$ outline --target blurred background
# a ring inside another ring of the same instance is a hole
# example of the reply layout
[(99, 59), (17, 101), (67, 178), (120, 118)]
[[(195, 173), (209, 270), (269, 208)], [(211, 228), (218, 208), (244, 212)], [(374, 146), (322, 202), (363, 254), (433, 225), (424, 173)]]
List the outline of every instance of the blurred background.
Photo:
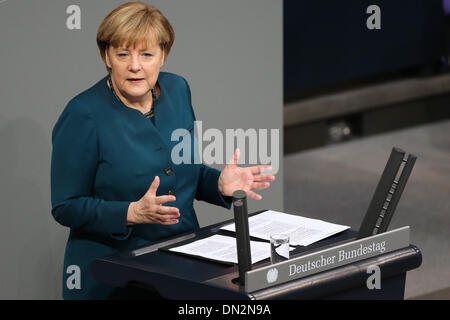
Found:
[[(341, 141), (437, 121), (449, 117), (450, 109), (445, 102), (448, 97), (448, 51), (450, 2), (446, 0), (434, 0), (356, 1), (300, 1), (284, 0), (284, 54), (285, 152), (290, 153)], [(366, 14), (366, 9), (373, 4), (379, 5), (381, 29), (370, 30), (365, 26), (371, 14)]]
[[(284, 0), (284, 191), (284, 205), (285, 211), (350, 225), (357, 230), (361, 223), (392, 148), (395, 146), (419, 156), (389, 228), (411, 225), (411, 242), (421, 249), (423, 256), (422, 267), (408, 273), (405, 294), (406, 299), (450, 299), (450, 203), (448, 199), (450, 188), (450, 77), (449, 69), (450, 31), (450, 0), (340, 1), (325, 0), (319, 1)], [(366, 10), (373, 4), (379, 7), (379, 28), (372, 29), (367, 26), (374, 23), (374, 12)]]

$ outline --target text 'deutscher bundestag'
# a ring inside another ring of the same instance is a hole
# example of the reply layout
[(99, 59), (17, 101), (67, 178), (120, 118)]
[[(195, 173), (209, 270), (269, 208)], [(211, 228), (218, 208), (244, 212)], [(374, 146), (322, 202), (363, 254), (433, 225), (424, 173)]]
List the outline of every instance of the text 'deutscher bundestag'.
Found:
[(345, 265), (361, 260), (370, 258), (375, 256), (407, 247), (410, 243), (409, 234), (410, 228), (408, 226), (379, 234), (339, 245), (334, 247), (318, 251), (285, 261), (246, 272), (245, 288), (246, 292), (252, 292), (307, 276), (324, 271)]

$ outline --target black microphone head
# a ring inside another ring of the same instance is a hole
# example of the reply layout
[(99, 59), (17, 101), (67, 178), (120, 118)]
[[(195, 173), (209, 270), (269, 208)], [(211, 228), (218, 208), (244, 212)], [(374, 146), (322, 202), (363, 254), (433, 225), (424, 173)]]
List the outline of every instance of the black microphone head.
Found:
[(234, 200), (242, 199), (246, 199), (247, 195), (245, 191), (241, 190), (236, 190), (235, 192), (234, 190), (232, 197), (233, 195)]

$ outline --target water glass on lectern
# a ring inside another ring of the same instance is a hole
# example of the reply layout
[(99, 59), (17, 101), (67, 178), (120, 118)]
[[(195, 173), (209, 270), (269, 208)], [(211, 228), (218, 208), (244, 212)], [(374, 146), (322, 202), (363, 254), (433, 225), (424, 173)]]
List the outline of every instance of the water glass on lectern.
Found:
[(285, 234), (272, 234), (270, 237), (271, 256), (270, 254), (271, 262), (272, 264), (287, 260), (289, 259), (289, 236)]

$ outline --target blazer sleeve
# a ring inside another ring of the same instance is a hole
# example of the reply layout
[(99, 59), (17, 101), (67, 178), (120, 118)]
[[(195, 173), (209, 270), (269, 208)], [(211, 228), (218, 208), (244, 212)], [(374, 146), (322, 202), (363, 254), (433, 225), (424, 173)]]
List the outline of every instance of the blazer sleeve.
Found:
[[(230, 209), (232, 201), (232, 197), (222, 195), (219, 190), (218, 186), (218, 182), (220, 175), (220, 171), (214, 168), (208, 166), (204, 164), (200, 164), (200, 172), (196, 192), (195, 198), (198, 200), (204, 201)], [(187, 97), (190, 108), (194, 122), (196, 119), (195, 114), (193, 110), (191, 98), (191, 93), (189, 85), (186, 79), (182, 78), (186, 86), (188, 97)]]
[(196, 191), (196, 196), (194, 197), (198, 200), (201, 200), (230, 209), (232, 201), (232, 197), (222, 195), (219, 190), (218, 186), (218, 182), (221, 172), (218, 170), (210, 167), (206, 165), (202, 164), (200, 168), (200, 175)]
[(77, 104), (76, 100), (71, 100), (56, 123), (52, 132), (51, 187), (52, 214), (56, 221), (64, 226), (91, 233), (99, 234), (117, 239), (126, 239), (130, 234), (132, 228), (126, 226), (127, 213), (130, 202), (116, 201), (106, 201), (97, 197), (93, 197), (93, 189), (99, 156), (99, 149), (95, 124), (92, 117), (83, 106)]

